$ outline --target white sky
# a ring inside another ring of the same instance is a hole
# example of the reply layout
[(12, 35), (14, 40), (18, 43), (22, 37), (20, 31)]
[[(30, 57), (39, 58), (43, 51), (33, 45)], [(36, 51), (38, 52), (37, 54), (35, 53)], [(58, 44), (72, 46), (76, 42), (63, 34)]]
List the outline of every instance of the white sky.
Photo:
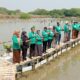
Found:
[(12, 10), (19, 9), (26, 12), (31, 11), (38, 8), (41, 8), (49, 10), (55, 9), (68, 8), (80, 8), (80, 0), (0, 0), (0, 7), (4, 7)]

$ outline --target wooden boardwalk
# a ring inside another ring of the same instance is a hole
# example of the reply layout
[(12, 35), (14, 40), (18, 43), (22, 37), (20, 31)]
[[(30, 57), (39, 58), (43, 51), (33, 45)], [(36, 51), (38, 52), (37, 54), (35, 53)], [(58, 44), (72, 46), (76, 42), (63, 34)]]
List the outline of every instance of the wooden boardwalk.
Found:
[[(72, 48), (77, 46), (75, 45), (79, 45), (80, 43), (80, 38), (76, 38), (78, 39), (70, 40), (69, 42), (59, 45), (61, 46), (57, 46), (57, 48), (53, 49), (55, 48), (51, 48), (46, 51), (46, 54), (41, 55), (43, 56), (38, 56), (31, 59), (27, 59), (26, 61), (22, 62), (19, 64), (14, 64), (10, 62), (6, 61), (2, 58), (0, 62), (1, 62), (0, 65), (1, 63), (0, 68), (0, 77), (2, 77), (2, 79), (0, 79), (1, 80), (15, 80), (15, 76), (16, 74), (31, 70), (34, 70), (40, 66), (41, 66), (46, 63), (46, 64), (50, 61), (54, 59), (56, 57), (60, 55), (64, 52), (71, 49)], [(12, 78), (13, 79), (8, 79), (8, 78)], [(3, 77), (4, 76), (6, 77)], [(12, 77), (9, 77), (10, 76)]]
[(6, 61), (2, 59), (0, 59), (0, 80), (15, 80), (16, 68), (17, 67), (13, 65), (7, 61)]

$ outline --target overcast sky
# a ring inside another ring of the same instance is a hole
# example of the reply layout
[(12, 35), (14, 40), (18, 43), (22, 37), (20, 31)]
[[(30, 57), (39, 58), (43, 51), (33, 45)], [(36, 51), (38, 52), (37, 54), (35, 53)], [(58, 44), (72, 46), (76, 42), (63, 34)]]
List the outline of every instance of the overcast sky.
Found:
[(4, 7), (12, 10), (19, 9), (23, 11), (27, 11), (25, 12), (31, 11), (38, 8), (41, 8), (49, 10), (55, 9), (68, 8), (80, 8), (80, 0), (0, 0), (0, 7)]

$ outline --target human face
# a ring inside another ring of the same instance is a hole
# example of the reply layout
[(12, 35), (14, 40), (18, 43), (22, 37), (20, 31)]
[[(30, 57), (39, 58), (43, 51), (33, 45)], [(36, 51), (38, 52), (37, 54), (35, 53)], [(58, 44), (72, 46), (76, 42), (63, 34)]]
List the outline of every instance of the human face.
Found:
[(37, 34), (40, 34), (40, 30), (39, 31), (38, 29)]
[(57, 22), (57, 26), (60, 26), (59, 22), (58, 24)]
[(35, 32), (35, 28), (34, 27), (30, 30), (33, 32)]

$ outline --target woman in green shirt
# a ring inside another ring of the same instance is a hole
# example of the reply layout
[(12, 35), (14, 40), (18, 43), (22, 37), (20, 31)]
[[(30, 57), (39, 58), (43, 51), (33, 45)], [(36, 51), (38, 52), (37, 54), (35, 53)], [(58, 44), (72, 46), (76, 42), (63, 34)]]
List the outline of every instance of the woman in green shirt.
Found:
[(74, 39), (78, 37), (78, 33), (80, 29), (79, 26), (80, 25), (76, 22), (75, 21), (72, 25), (72, 39)]
[(52, 30), (52, 29), (51, 25), (48, 29), (48, 48), (51, 48), (51, 46), (54, 34)]
[(36, 56), (42, 56), (42, 38), (40, 34), (40, 30), (37, 30), (36, 39)]
[(13, 63), (20, 63), (21, 59), (20, 58), (20, 53), (21, 49), (22, 41), (19, 35), (20, 35), (20, 32), (19, 31), (15, 31), (12, 38), (13, 44)]

